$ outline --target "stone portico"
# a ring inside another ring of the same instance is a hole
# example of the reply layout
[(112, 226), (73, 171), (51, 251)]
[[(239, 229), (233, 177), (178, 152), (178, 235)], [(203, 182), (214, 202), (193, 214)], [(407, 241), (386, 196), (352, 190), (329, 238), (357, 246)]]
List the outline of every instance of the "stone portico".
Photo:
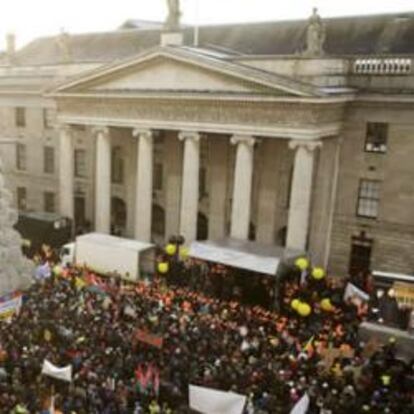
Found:
[[(210, 238), (230, 237), (248, 240), (251, 227), (253, 209), (258, 217), (256, 238), (261, 242), (274, 244), (278, 224), (285, 228), (287, 247), (302, 250), (309, 248), (309, 228), (318, 215), (311, 212), (315, 203), (313, 189), (316, 183), (318, 167), (324, 164), (323, 144), (326, 139), (331, 140), (340, 135), (344, 98), (331, 96), (310, 85), (261, 71), (192, 50), (161, 47), (109, 68), (99, 69), (58, 87), (52, 94), (58, 105), (58, 119), (61, 126), (60, 209), (63, 215), (73, 214), (73, 174), (71, 130), (78, 125), (84, 126), (89, 140), (94, 140), (95, 156), (95, 230), (109, 233), (111, 220), (111, 135), (116, 131), (123, 131), (122, 135), (135, 150), (135, 162), (131, 170), (134, 196), (128, 203), (128, 215), (132, 215), (133, 237), (147, 241), (153, 236), (151, 227), (153, 199), (154, 136), (163, 133), (163, 151), (168, 154), (167, 165), (176, 162), (175, 175), (169, 170), (164, 205), (166, 220), (165, 240), (175, 231), (185, 236), (188, 243), (197, 238), (197, 220), (201, 205), (199, 183), (202, 142), (209, 146), (210, 189), (207, 202)], [(278, 216), (278, 204), (282, 199), (281, 182), (292, 176), (288, 199), (288, 209), (285, 226)], [(327, 241), (319, 239), (314, 249), (321, 264), (326, 257)], [(333, 207), (331, 198), (326, 193), (324, 209), (329, 213)], [(288, 172), (280, 173), (284, 158), (289, 158), (291, 164)], [(234, 157), (231, 168), (225, 157), (231, 153)], [(324, 172), (331, 177), (335, 176), (333, 169)], [(232, 176), (231, 184), (226, 181), (226, 175)], [(257, 166), (257, 153), (263, 162)]]
[(106, 33), (63, 34), (34, 40), (20, 50), (10, 47), (0, 57), (0, 123), (3, 139), (12, 138), (15, 145), (0, 146), (5, 178), (20, 211), (58, 212), (75, 219), (75, 231), (109, 231), (118, 235), (164, 243), (169, 236), (184, 233), (189, 241), (196, 239), (250, 238), (267, 245), (288, 245), (309, 250), (315, 264), (326, 265), (332, 274), (366, 273), (369, 269), (413, 274), (414, 233), (412, 170), (414, 81), (413, 56), (414, 13), (343, 17), (323, 19), (316, 12), (307, 20), (201, 26), (195, 43), (194, 27), (180, 27), (178, 13), (165, 28), (136, 26), (131, 22)]

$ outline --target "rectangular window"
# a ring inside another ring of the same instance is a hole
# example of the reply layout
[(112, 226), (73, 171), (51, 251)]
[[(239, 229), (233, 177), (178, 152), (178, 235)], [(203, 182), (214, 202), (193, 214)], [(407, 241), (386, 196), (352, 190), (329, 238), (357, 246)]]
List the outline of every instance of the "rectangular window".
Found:
[(377, 218), (378, 216), (380, 196), (380, 188), (381, 182), (376, 180), (371, 180), (361, 179), (360, 184), (358, 198), (357, 212), (357, 216), (361, 217), (372, 218)]
[(27, 167), (26, 162), (26, 145), (24, 144), (18, 143), (16, 146), (16, 166), (17, 170), (21, 171), (25, 171)]
[(22, 107), (19, 107), (15, 108), (15, 125), (18, 127), (25, 127), (26, 125), (26, 109)]
[(365, 149), (366, 152), (381, 153), (386, 153), (387, 149), (388, 129), (388, 123), (367, 123)]
[(54, 213), (55, 211), (55, 193), (51, 192), (44, 192), (44, 210), (45, 212)]
[(206, 168), (202, 167), (201, 166), (199, 173), (199, 193), (200, 197), (204, 197), (206, 195), (207, 191), (207, 173)]
[(155, 163), (154, 168), (154, 190), (161, 191), (163, 188), (163, 164), (161, 163)]
[(75, 177), (82, 178), (82, 177), (86, 177), (86, 151), (83, 149), (77, 149), (75, 150), (74, 151), (74, 167)]
[(123, 183), (124, 175), (124, 161), (122, 155), (122, 148), (117, 146), (112, 149), (111, 170), (111, 178), (112, 183), (118, 184), (122, 184)]
[(27, 208), (27, 191), (26, 187), (17, 187), (17, 207), (19, 211), (25, 211)]
[(44, 108), (43, 111), (43, 125), (45, 129), (53, 128), (52, 127), (52, 110), (48, 108)]
[(44, 149), (44, 172), (47, 174), (53, 174), (55, 170), (55, 156), (54, 147), (49, 146), (45, 146)]

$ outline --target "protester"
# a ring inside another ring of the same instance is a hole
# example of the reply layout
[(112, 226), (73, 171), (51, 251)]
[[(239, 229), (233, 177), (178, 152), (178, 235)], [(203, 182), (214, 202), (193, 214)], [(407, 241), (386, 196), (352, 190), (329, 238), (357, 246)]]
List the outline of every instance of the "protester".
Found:
[[(367, 315), (367, 308), (343, 299), (345, 286), (332, 279), (297, 276), (294, 271), (284, 284), (281, 311), (277, 314), (261, 306), (242, 305), (229, 289), (224, 294), (225, 299), (213, 297), (217, 287), (211, 282), (211, 289), (203, 293), (194, 290), (198, 280), (167, 286), (162, 278), (157, 278), (151, 283), (125, 284), (114, 278), (103, 279), (86, 269), (69, 268), (62, 271), (50, 262), (53, 276), (39, 279), (25, 294), (25, 301), (20, 313), (8, 323), (0, 323), (0, 378), (0, 413), (49, 413), (52, 397), (57, 411), (67, 414), (159, 414), (191, 412), (188, 406), (188, 384), (236, 392), (247, 396), (246, 413), (269, 414), (288, 413), (306, 392), (310, 398), (309, 414), (330, 413), (389, 413), (408, 414), (414, 412), (414, 362), (406, 363), (397, 359), (394, 342), (368, 353), (366, 344), (359, 343), (357, 335), (358, 324)], [(73, 366), (73, 379), (71, 384), (49, 378), (40, 373), (44, 359), (58, 367)], [(200, 276), (207, 280), (211, 276), (203, 269), (194, 271), (193, 278)]]

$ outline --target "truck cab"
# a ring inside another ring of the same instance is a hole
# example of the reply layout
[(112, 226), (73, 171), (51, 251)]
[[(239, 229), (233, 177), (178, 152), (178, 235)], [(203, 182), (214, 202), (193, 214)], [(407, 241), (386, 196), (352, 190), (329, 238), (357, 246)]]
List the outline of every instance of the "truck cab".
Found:
[(42, 245), (47, 245), (54, 249), (58, 249), (62, 246), (70, 241), (72, 236), (72, 220), (54, 213), (42, 212), (19, 212), (18, 222), (16, 223), (15, 228), (21, 235), (26, 247), (26, 252), (28, 256), (32, 256), (41, 250)]

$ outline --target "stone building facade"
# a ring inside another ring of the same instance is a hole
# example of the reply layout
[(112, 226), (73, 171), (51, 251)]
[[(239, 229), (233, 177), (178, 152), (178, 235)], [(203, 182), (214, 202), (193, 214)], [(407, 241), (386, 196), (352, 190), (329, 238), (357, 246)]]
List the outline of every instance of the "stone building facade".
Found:
[(315, 263), (341, 274), (368, 268), (407, 273), (414, 272), (414, 164), (411, 159), (414, 152), (414, 77), (411, 58), (414, 53), (414, 14), (328, 19), (322, 20), (315, 14), (307, 21), (200, 27), (198, 46), (193, 45), (193, 28), (185, 28), (172, 34), (157, 27), (134, 29), (132, 23), (112, 32), (82, 35), (62, 34), (56, 37), (38, 39), (16, 52), (12, 36), (0, 63), (0, 127), (2, 138), (15, 138), (15, 145), (1, 146), (5, 175), (20, 210), (55, 211), (75, 219), (75, 226), (163, 243), (171, 234), (184, 234), (187, 240), (233, 237), (309, 251)]

